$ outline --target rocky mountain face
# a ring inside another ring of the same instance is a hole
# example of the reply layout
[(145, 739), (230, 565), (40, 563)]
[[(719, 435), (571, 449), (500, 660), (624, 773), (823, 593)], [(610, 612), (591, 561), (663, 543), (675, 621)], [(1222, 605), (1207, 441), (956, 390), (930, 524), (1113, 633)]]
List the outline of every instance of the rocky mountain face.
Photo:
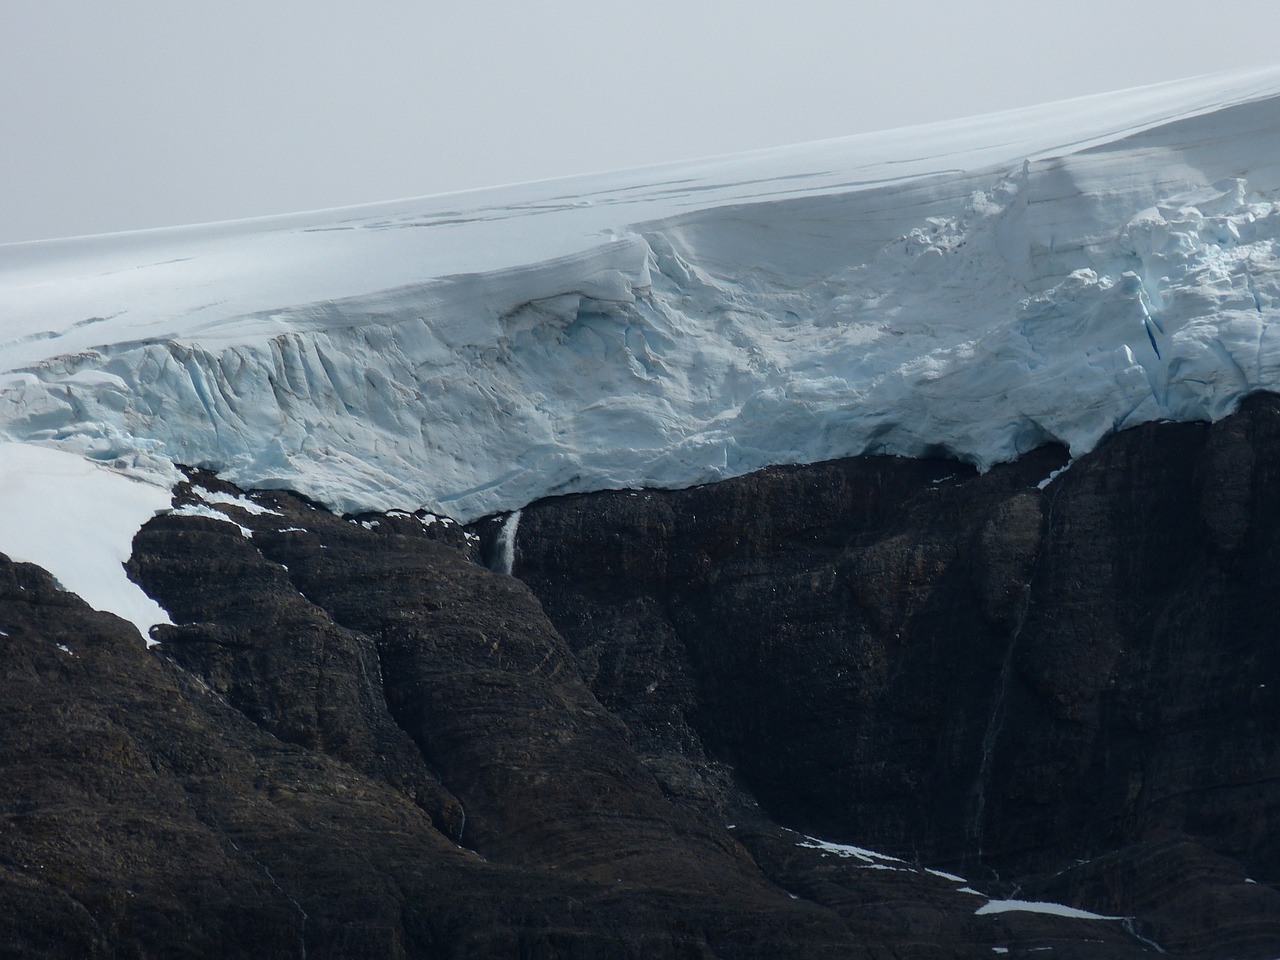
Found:
[(172, 616), (148, 650), (128, 623), (89, 608), (33, 565), (0, 562), (0, 957), (187, 958), (936, 958), (993, 956), (1263, 958), (1280, 955), (1280, 662), (1274, 601), (1280, 594), (1280, 397), (1258, 394), (1216, 425), (1159, 423), (1120, 433), (1074, 463), (1052, 446), (980, 475), (955, 461), (862, 458), (765, 471), (695, 490), (607, 492), (550, 499), (467, 528), (421, 514), (337, 517), (288, 492), (261, 492), (232, 505), (234, 487), (195, 471), (174, 504), (214, 503), (224, 520), (180, 510), (151, 520), (136, 538), (129, 572)]

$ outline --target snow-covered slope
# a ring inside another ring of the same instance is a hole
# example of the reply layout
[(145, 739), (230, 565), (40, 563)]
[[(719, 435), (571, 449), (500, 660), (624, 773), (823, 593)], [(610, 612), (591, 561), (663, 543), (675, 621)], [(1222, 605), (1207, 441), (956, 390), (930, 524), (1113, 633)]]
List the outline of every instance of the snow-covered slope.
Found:
[(953, 454), (987, 466), (1055, 438), (1081, 453), (1110, 431), (1155, 418), (1219, 418), (1247, 391), (1280, 381), (1280, 68), (1194, 80), (955, 122), (665, 167), (268, 219), (0, 247), (0, 435), (11, 441), (55, 446), (164, 485), (178, 462), (214, 467), (244, 487), (291, 487), (342, 510), (424, 507), (462, 520), (517, 507), (549, 493), (623, 486), (696, 484), (763, 466), (869, 452)]

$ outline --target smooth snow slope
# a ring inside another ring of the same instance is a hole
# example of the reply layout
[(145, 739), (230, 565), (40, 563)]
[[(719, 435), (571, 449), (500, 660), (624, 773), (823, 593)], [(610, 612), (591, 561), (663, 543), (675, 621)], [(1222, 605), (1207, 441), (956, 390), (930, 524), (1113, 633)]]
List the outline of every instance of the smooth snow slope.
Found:
[(150, 484), (135, 482), (70, 453), (30, 444), (0, 442), (0, 551), (16, 559), (35, 563), (53, 572), (61, 585), (97, 608), (109, 610), (137, 624), (145, 637), (151, 625), (170, 622), (164, 610), (127, 579), (124, 566), (130, 555), (133, 537), (142, 524), (171, 503), (166, 489)]
[(422, 506), (464, 521), (552, 493), (610, 487), (691, 485), (769, 465), (864, 453), (950, 453), (987, 467), (1054, 438), (1083, 453), (1110, 431), (1152, 419), (1222, 417), (1247, 391), (1280, 383), (1280, 68), (1205, 78), (960, 121), (713, 160), (276, 218), (0, 247), (0, 438), (59, 447), (164, 485), (178, 463), (211, 466), (245, 487), (291, 487), (344, 511)]

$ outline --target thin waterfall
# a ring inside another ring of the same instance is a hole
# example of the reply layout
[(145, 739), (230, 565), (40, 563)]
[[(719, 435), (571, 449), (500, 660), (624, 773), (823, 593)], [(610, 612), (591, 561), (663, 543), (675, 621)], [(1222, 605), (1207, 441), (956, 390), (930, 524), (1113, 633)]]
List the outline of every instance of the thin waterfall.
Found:
[(514, 563), (516, 537), (521, 513), (519, 509), (506, 516), (497, 536), (495, 547), (495, 558), (494, 569), (499, 572), (511, 575)]

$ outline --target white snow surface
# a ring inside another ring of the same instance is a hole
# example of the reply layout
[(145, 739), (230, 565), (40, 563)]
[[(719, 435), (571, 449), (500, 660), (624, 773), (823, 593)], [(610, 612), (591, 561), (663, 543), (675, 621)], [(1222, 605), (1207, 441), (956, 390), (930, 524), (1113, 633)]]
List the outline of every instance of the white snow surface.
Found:
[(146, 639), (151, 626), (171, 622), (164, 611), (127, 578), (123, 564), (130, 556), (133, 536), (142, 524), (171, 503), (168, 488), (133, 480), (65, 451), (16, 442), (0, 442), (0, 550), (14, 560), (35, 563), (52, 572), (62, 586), (98, 609), (111, 611), (135, 624)]
[(951, 873), (931, 868), (912, 865), (897, 857), (854, 845), (842, 844), (811, 836), (800, 834), (801, 839), (795, 844), (799, 847), (816, 850), (823, 856), (834, 855), (844, 859), (853, 859), (859, 861), (862, 869), (888, 870), (928, 875), (962, 885), (956, 891), (975, 895), (986, 898), (984, 894), (967, 886), (968, 881), (964, 878)]
[(224, 512), (211, 505), (202, 503), (180, 505), (171, 511), (172, 515), (181, 516), (201, 517), (215, 520), (235, 526), (244, 538), (251, 539), (253, 534), (251, 529), (238, 523)]
[(1040, 901), (1004, 900), (992, 900), (975, 910), (975, 915), (989, 915), (1010, 912), (1028, 912), (1052, 915), (1073, 919), (1121, 921), (1128, 918), (1103, 915), (1057, 903)]
[(796, 845), (803, 848), (818, 850), (824, 855), (834, 855), (844, 859), (855, 859), (869, 865), (882, 865), (895, 864), (900, 865), (899, 869), (915, 872), (911, 866), (899, 858), (854, 845), (842, 844), (802, 834), (802, 838)]
[[(292, 488), (344, 512), (422, 507), (460, 521), (518, 508), (546, 494), (606, 488), (690, 486), (771, 465), (867, 453), (952, 454), (985, 468), (1055, 438), (1079, 456), (1112, 431), (1152, 419), (1219, 419), (1248, 391), (1280, 386), (1280, 68), (1209, 77), (982, 117), (725, 158), (282, 217), (0, 247), (0, 438), (69, 452), (164, 486), (181, 463), (212, 468), (245, 488)], [(85, 522), (73, 542), (100, 535)]]
[(264, 506), (251, 500), (246, 497), (218, 491), (211, 491), (199, 486), (194, 489), (202, 501), (208, 504), (213, 504), (225, 506), (234, 506), (252, 515), (267, 515), (282, 516), (279, 512)]

